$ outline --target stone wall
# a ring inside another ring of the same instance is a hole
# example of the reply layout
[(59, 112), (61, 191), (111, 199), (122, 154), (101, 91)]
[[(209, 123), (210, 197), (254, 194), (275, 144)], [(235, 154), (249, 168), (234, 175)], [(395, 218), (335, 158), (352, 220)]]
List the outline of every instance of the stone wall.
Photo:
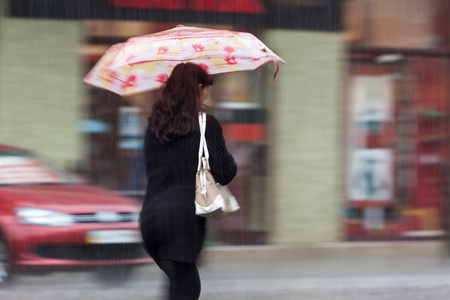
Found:
[(271, 150), (271, 202), (268, 213), (271, 218), (271, 242), (275, 244), (290, 244), (324, 242), (332, 242), (340, 239), (338, 213), (343, 201), (342, 194), (342, 133), (343, 129), (340, 117), (342, 113), (341, 86), (342, 63), (340, 59), (341, 47), (338, 34), (332, 33), (280, 30), (267, 30), (263, 37), (266, 44), (286, 61), (287, 65), (281, 65), (276, 82), (270, 81), (268, 90), (271, 94)]
[(61, 162), (71, 164), (80, 159), (82, 154), (82, 140), (78, 128), (78, 123), (81, 117), (80, 102), (81, 96), (81, 76), (79, 70), (79, 60), (77, 52), (81, 38), (80, 23), (75, 21), (67, 21), (2, 18), (0, 28), (0, 143), (25, 147), (36, 151)]

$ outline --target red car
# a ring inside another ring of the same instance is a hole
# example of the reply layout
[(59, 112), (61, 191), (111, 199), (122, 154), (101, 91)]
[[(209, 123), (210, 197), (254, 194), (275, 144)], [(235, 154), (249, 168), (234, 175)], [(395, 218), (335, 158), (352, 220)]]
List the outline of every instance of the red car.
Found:
[(0, 145), (0, 284), (7, 282), (13, 271), (18, 270), (52, 271), (91, 267), (106, 279), (110, 277), (123, 278), (130, 274), (133, 267), (145, 264), (151, 261), (142, 248), (138, 222), (141, 203), (137, 200), (121, 196), (116, 193), (91, 185), (88, 181), (56, 164), (29, 151), (14, 147)]

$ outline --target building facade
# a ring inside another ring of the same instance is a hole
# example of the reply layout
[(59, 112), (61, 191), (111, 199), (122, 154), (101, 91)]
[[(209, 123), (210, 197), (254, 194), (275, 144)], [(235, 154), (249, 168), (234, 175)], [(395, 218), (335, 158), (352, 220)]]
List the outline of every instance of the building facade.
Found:
[[(54, 12), (63, 11), (52, 7), (52, 0), (38, 9), (28, 0), (10, 2), (1, 21), (0, 47), (0, 141), (36, 150), (71, 167), (84, 166), (90, 170), (94, 165), (98, 173), (97, 183), (113, 189), (127, 191), (129, 186), (124, 186), (129, 164), (135, 162), (138, 147), (121, 147), (120, 113), (134, 111), (127, 108), (140, 106), (143, 118), (152, 96), (138, 97), (129, 101), (102, 91), (93, 91), (81, 83), (84, 74), (108, 45), (132, 35), (150, 33), (158, 26), (172, 27), (178, 23), (199, 24), (205, 27), (220, 26), (236, 30), (243, 28), (254, 30), (256, 35), (288, 63), (281, 66), (276, 82), (272, 80), (273, 66), (269, 65), (255, 72), (223, 76), (217, 80), (218, 86), (211, 103), (223, 125), (225, 137), (238, 162), (240, 173), (232, 186), (244, 208), (240, 214), (211, 227), (212, 239), (221, 242), (237, 244), (265, 243), (274, 244), (294, 244), (336, 241), (342, 239), (339, 215), (343, 200), (342, 191), (341, 54), (343, 50), (339, 37), (336, 4), (325, 3), (328, 14), (320, 15), (320, 21), (305, 17), (318, 8), (309, 1), (300, 2), (289, 10), (270, 2), (266, 9), (276, 12), (267, 16), (256, 14), (224, 14), (215, 19), (207, 13), (193, 11), (178, 15), (180, 22), (164, 12), (153, 16), (149, 11), (140, 9), (135, 16), (133, 8), (115, 8), (124, 15), (131, 29), (119, 36), (117, 29), (111, 34), (95, 35), (86, 18), (79, 17), (82, 13), (96, 10), (84, 8), (78, 11), (78, 17), (68, 15), (55, 16)], [(80, 131), (80, 121), (94, 118), (108, 125), (105, 130), (97, 133)], [(109, 22), (107, 15), (97, 16), (104, 22)], [(231, 15), (233, 24), (222, 21)], [(91, 159), (94, 154), (105, 160)], [(140, 20), (148, 12), (148, 20)], [(200, 17), (204, 22), (192, 22)], [(101, 1), (90, 1), (98, 6)]]

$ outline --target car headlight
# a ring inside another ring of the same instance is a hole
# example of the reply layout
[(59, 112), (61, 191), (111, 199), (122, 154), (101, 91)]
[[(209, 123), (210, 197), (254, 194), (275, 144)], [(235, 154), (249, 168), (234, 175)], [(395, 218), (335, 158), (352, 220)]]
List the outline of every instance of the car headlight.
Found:
[(55, 211), (37, 208), (23, 207), (25, 208), (19, 208), (15, 211), (21, 223), (31, 225), (47, 226), (56, 227), (63, 227), (72, 225), (74, 223), (74, 219), (72, 215)]

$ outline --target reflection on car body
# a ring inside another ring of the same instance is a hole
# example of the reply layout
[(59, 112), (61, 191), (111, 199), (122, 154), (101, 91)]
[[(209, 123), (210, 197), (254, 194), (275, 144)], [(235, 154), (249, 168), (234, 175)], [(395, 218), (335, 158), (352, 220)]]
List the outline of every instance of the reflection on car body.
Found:
[(6, 282), (13, 270), (55, 270), (93, 266), (104, 275), (111, 273), (105, 267), (120, 266), (123, 274), (129, 274), (132, 267), (151, 262), (141, 247), (141, 238), (138, 226), (140, 202), (134, 199), (121, 196), (111, 191), (89, 184), (86, 180), (54, 163), (48, 161), (30, 151), (14, 147), (0, 145), (0, 283)]

